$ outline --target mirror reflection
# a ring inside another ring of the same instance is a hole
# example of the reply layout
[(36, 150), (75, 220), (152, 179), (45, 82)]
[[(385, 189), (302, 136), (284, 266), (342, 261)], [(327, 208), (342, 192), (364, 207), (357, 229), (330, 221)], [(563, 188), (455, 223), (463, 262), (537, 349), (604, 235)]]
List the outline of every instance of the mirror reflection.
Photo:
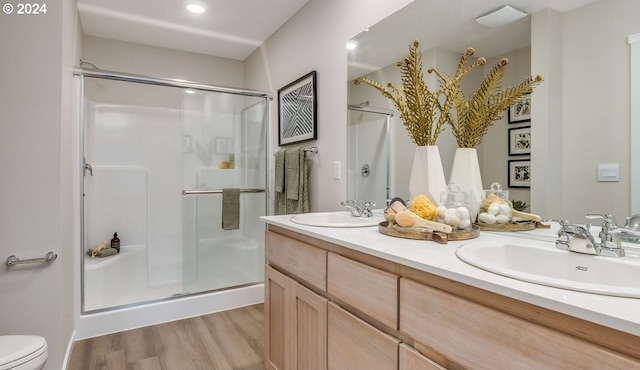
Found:
[[(511, 198), (524, 201), (530, 205), (529, 211), (548, 217), (558, 217), (583, 221), (585, 213), (612, 213), (620, 219), (640, 210), (631, 206), (632, 186), (633, 171), (630, 152), (634, 149), (627, 138), (633, 133), (629, 116), (632, 109), (630, 94), (630, 55), (629, 36), (640, 32), (640, 26), (633, 19), (640, 15), (640, 3), (626, 0), (542, 1), (517, 0), (508, 4), (527, 12), (529, 16), (502, 27), (488, 28), (475, 22), (476, 17), (506, 4), (499, 1), (452, 0), (448, 2), (418, 0), (352, 38), (355, 48), (348, 51), (348, 104), (369, 101), (370, 106), (394, 110), (392, 103), (369, 86), (354, 86), (352, 80), (357, 77), (366, 76), (383, 84), (401, 81), (395, 62), (406, 56), (411, 41), (419, 39), (422, 47), (424, 68), (435, 67), (448, 73), (453, 73), (460, 55), (469, 46), (476, 50), (475, 56), (487, 58), (487, 66), (492, 66), (498, 58), (507, 57), (511, 62), (502, 84), (507, 87), (531, 75), (542, 74), (546, 80), (533, 94), (531, 120), (510, 123), (507, 113), (492, 126), (477, 150), (485, 189), (495, 180), (507, 187), (509, 180), (508, 160), (530, 160), (532, 173), (530, 188), (509, 187)], [(391, 120), (390, 168), (394, 171), (389, 187), (396, 190), (390, 196), (408, 197), (408, 182), (415, 145), (411, 142), (397, 114)], [(513, 156), (509, 152), (509, 129), (527, 127), (531, 128), (532, 146), (530, 154)], [(449, 128), (437, 139), (447, 179), (456, 145)], [(597, 181), (598, 164), (619, 164), (619, 181)], [(428, 86), (435, 86), (435, 78), (424, 72)], [(477, 88), (477, 84), (470, 78), (469, 89)], [(479, 71), (480, 80), (487, 71)], [(383, 189), (384, 183), (374, 185)]]

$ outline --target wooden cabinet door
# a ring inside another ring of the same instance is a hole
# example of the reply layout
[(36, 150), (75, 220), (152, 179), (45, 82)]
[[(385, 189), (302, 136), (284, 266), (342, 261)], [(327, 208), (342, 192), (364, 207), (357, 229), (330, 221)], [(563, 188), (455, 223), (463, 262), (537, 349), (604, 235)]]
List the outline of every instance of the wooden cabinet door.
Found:
[(285, 328), (289, 326), (287, 322), (289, 317), (288, 289), (290, 279), (267, 265), (265, 268), (265, 301), (264, 305), (265, 325), (265, 362), (268, 369), (277, 370), (282, 370), (286, 369), (286, 351), (287, 345)]
[(297, 283), (293, 282), (290, 287), (291, 296), (290, 309), (290, 324), (288, 327), (288, 332), (291, 339), (290, 352), (290, 357), (291, 369), (310, 370), (327, 370), (327, 299), (316, 294), (301, 285)]
[(404, 343), (400, 344), (399, 355), (399, 370), (446, 370), (446, 369), (423, 355), (413, 348)]
[(341, 308), (331, 301), (328, 305), (328, 369), (361, 370), (375, 369), (380, 370), (394, 370), (398, 368), (398, 348), (399, 340), (382, 332)]
[(267, 265), (265, 269), (265, 362), (268, 369), (277, 370), (327, 370), (327, 299), (314, 293), (297, 282)]

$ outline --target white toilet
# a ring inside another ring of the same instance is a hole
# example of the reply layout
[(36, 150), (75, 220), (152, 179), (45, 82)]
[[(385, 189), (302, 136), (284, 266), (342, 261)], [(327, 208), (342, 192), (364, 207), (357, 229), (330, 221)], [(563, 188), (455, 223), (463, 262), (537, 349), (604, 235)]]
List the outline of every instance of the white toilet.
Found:
[(43, 368), (48, 356), (47, 345), (46, 341), (43, 337), (32, 335), (9, 335), (5, 336), (0, 336), (0, 370), (39, 370)]

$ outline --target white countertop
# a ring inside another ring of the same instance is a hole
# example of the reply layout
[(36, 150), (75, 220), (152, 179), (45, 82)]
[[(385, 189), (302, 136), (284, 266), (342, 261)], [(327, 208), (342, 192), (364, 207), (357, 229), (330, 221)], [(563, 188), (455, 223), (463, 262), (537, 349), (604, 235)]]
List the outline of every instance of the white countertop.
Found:
[(544, 245), (554, 248), (555, 234), (558, 228), (557, 224), (548, 229), (538, 229), (526, 232), (506, 233), (481, 231), (479, 238), (466, 241), (451, 241), (447, 244), (439, 244), (434, 242), (396, 238), (382, 234), (378, 231), (378, 227), (342, 228), (315, 227), (296, 224), (290, 221), (292, 215), (260, 217), (263, 221), (293, 231), (430, 273), (519, 300), (629, 333), (640, 337), (640, 299), (605, 296), (550, 287), (526, 282), (502, 276), (472, 266), (457, 258), (454, 251), (463, 244), (474, 241), (484, 241), (509, 242), (525, 245), (529, 244)]

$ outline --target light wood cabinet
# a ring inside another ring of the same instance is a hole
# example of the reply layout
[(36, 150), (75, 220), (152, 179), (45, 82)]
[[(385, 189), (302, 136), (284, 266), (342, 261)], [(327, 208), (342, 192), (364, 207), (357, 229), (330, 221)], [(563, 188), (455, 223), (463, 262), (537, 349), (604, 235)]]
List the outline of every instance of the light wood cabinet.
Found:
[(398, 276), (346, 258), (334, 253), (329, 253), (327, 265), (327, 292), (334, 297), (342, 301), (392, 329), (398, 329)]
[(637, 361), (601, 347), (557, 331), (498, 311), (443, 291), (403, 278), (400, 283), (400, 330), (406, 333), (425, 347), (434, 352), (442, 358), (448, 368), (506, 369), (563, 368), (572, 369), (629, 369), (640, 366)]
[(376, 329), (340, 307), (334, 303), (330, 301), (328, 312), (328, 363), (329, 369), (342, 370), (372, 369), (383, 370), (393, 370), (398, 368), (398, 348), (399, 340)]
[(265, 266), (265, 361), (269, 369), (280, 370), (296, 369), (325, 370), (327, 362), (326, 346), (327, 328), (327, 299), (314, 293), (297, 282), (269, 266)]
[(286, 351), (287, 345), (286, 341), (285, 328), (288, 327), (288, 311), (289, 305), (288, 300), (289, 278), (268, 266), (265, 266), (265, 301), (264, 305), (265, 325), (265, 362), (269, 369), (278, 370), (284, 370), (286, 363)]
[(271, 369), (391, 369), (412, 370), (532, 368), (574, 369), (640, 369), (640, 337), (474, 287), (305, 235), (270, 225), (266, 239), (265, 320), (266, 336), (265, 354), (267, 367)]
[(267, 232), (265, 246), (265, 257), (271, 265), (275, 265), (286, 271), (290, 275), (307, 284), (322, 291), (326, 291), (327, 269), (327, 252), (298, 240), (292, 239), (277, 233)]
[(401, 344), (399, 348), (399, 370), (445, 370), (445, 368), (439, 365), (422, 354), (415, 349), (411, 347), (406, 344)]

